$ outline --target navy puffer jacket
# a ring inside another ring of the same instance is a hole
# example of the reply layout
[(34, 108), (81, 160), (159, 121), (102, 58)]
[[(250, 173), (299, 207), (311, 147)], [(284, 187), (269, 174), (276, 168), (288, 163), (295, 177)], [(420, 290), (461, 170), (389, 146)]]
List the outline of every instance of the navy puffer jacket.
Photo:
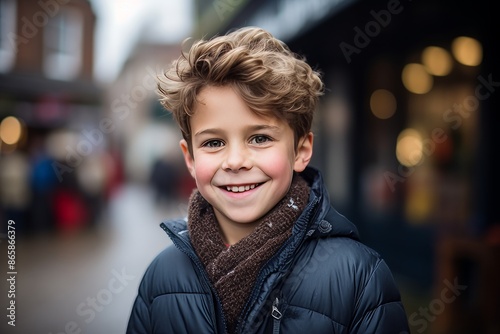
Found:
[[(312, 189), (308, 205), (295, 224), (291, 236), (280, 249), (262, 268), (240, 317), (237, 328), (237, 333), (361, 333), (409, 333), (407, 317), (391, 272), (380, 255), (359, 241), (356, 227), (332, 207), (320, 174), (317, 170), (309, 167), (301, 174), (309, 183)], [(146, 333), (225, 333), (225, 321), (220, 300), (190, 242), (185, 219), (160, 224), (173, 241), (174, 246), (168, 247), (153, 260), (143, 278), (130, 317), (127, 330), (127, 334)]]

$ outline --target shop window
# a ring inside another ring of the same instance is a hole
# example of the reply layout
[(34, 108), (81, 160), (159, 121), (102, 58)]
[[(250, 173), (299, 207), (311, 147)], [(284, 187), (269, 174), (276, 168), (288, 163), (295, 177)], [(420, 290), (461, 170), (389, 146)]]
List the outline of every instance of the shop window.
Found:
[(14, 64), (16, 50), (15, 45), (16, 17), (16, 2), (13, 0), (7, 0), (3, 1), (0, 1), (0, 73), (8, 72)]
[(47, 25), (44, 31), (44, 71), (46, 76), (53, 79), (66, 80), (71, 80), (76, 78), (80, 74), (82, 59), (83, 29), (83, 19), (80, 12), (70, 8), (62, 8), (57, 15), (53, 17)]

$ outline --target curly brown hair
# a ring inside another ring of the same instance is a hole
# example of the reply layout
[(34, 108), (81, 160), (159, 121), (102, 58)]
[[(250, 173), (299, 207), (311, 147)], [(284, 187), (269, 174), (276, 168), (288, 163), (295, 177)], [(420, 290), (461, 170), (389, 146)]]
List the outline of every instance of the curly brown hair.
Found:
[(179, 58), (173, 62), (171, 67), (158, 77), (158, 88), (161, 104), (172, 113), (182, 132), (183, 138), (187, 141), (190, 152), (192, 153), (190, 118), (193, 115), (199, 93), (205, 86), (233, 86), (252, 111), (261, 116), (273, 116), (287, 122), (295, 133), (295, 143), (310, 131), (314, 112), (319, 98), (323, 93), (324, 86), (319, 72), (314, 70), (306, 63), (305, 58), (293, 53), (286, 44), (279, 40), (263, 29), (254, 27), (246, 27), (232, 31), (222, 36), (216, 36), (208, 40), (199, 40), (192, 45), (188, 52), (183, 52)]

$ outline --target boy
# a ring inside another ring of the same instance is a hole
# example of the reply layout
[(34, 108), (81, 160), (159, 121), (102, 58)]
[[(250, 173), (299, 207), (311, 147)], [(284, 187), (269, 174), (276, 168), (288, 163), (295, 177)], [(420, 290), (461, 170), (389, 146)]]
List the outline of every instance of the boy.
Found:
[(331, 207), (320, 173), (308, 165), (313, 152), (312, 116), (324, 88), (320, 76), (302, 59), (291, 52), (286, 45), (261, 29), (247, 26), (226, 35), (196, 42), (187, 54), (180, 57), (158, 82), (162, 105), (172, 112), (182, 132), (183, 138), (180, 143), (187, 167), (198, 187), (190, 197), (187, 220), (168, 221), (161, 225), (175, 245), (164, 250), (150, 265), (144, 276), (130, 316), (127, 333), (358, 333), (409, 333), (406, 315), (390, 270), (378, 254), (359, 242), (356, 227)]

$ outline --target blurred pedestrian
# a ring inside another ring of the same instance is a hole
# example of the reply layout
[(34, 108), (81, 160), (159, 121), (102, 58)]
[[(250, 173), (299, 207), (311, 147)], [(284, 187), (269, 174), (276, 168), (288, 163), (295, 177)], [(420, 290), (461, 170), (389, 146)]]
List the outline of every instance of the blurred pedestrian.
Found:
[(80, 196), (85, 207), (86, 215), (81, 219), (85, 218), (87, 227), (95, 227), (99, 222), (107, 200), (107, 194), (106, 194), (109, 175), (107, 154), (103, 151), (97, 151), (99, 152), (94, 152), (85, 158), (79, 166), (75, 169), (78, 191), (79, 189)]
[[(28, 159), (25, 153), (18, 151), (3, 155), (0, 160), (0, 202), (4, 216), (4, 221), (8, 220), (12, 220), (16, 222), (16, 227), (19, 233), (25, 233), (27, 228), (28, 212), (28, 208), (31, 197), (29, 178), (31, 172)], [(7, 226), (5, 223), (3, 226)]]
[(30, 205), (30, 213), (29, 232), (34, 234), (54, 231), (55, 227), (55, 220), (53, 205), (53, 198), (55, 189), (59, 186), (59, 182), (53, 168), (54, 158), (48, 154), (44, 147), (34, 144), (34, 148), (32, 153), (31, 160), (32, 167), (30, 181), (32, 195)]
[(176, 164), (167, 157), (160, 156), (153, 162), (150, 177), (150, 182), (154, 190), (157, 203), (178, 201), (178, 194), (180, 183), (180, 174)]

